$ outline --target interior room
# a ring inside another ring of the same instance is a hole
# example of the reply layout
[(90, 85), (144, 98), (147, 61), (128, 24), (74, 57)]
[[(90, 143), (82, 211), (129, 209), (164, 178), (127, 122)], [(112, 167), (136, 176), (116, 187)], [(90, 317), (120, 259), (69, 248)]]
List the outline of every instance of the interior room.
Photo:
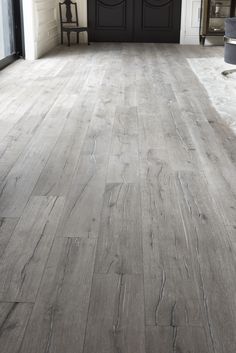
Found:
[(236, 353), (236, 68), (236, 0), (0, 0), (0, 353)]

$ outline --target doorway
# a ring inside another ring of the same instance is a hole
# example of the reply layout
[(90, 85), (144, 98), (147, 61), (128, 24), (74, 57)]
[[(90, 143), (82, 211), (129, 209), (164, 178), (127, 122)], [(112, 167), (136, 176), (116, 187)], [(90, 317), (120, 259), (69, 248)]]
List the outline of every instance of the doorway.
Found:
[(179, 43), (180, 37), (181, 11), (181, 0), (88, 0), (88, 7), (89, 35), (89, 41), (102, 42), (144, 42), (167, 43)]
[(22, 19), (22, 7), (21, 0), (0, 0), (0, 69), (8, 65), (15, 60), (20, 57), (24, 57), (24, 47)]

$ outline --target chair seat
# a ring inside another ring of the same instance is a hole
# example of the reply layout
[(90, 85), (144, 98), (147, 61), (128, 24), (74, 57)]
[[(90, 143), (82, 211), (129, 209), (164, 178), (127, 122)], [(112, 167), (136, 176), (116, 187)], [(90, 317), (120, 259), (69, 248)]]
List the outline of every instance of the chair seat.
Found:
[(88, 31), (88, 28), (86, 27), (78, 27), (71, 25), (65, 25), (67, 26), (62, 26), (62, 30), (66, 32), (78, 32), (76, 33), (81, 32)]

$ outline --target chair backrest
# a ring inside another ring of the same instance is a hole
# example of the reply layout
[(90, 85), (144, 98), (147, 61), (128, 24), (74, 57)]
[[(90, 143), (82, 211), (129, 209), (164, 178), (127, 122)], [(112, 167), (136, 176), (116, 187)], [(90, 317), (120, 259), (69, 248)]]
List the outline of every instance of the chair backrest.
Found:
[(64, 2), (59, 2), (60, 23), (62, 27), (63, 25), (64, 24), (74, 24), (77, 26), (79, 26), (78, 12), (77, 3), (70, 0), (64, 0)]

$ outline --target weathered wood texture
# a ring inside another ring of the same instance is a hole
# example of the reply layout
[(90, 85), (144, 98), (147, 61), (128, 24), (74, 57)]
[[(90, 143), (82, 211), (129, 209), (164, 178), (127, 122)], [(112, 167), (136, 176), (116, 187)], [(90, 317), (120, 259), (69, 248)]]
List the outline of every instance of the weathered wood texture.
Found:
[(57, 238), (54, 243), (48, 263), (46, 267), (41, 285), (35, 305), (26, 330), (23, 343), (19, 352), (25, 353), (38, 352), (55, 352), (62, 353), (66, 352), (70, 353), (79, 352), (83, 352), (84, 335), (86, 326), (93, 270), (96, 240), (92, 239), (64, 238)]
[(28, 303), (24, 303), (12, 302), (14, 303), (4, 302), (6, 303), (1, 302), (0, 305), (0, 351), (6, 353), (10, 352), (11, 353), (18, 353), (22, 340), (32, 309), (33, 305)]
[(236, 152), (236, 138), (214, 110), (204, 89), (192, 71), (186, 59), (224, 55), (222, 48), (205, 48), (160, 44), (101, 44), (58, 49), (39, 61), (31, 62), (19, 61), (0, 72), (0, 352), (6, 353), (236, 353), (236, 324)]
[(129, 184), (107, 184), (104, 196), (103, 210), (102, 210), (98, 243), (95, 270), (96, 273), (142, 273), (142, 259), (141, 222), (140, 218), (141, 214), (139, 185)]
[(18, 219), (12, 218), (0, 218), (0, 258), (1, 258), (9, 241), (18, 222)]
[(143, 284), (142, 275), (125, 275), (110, 274), (106, 275), (95, 275), (93, 282), (91, 299), (85, 343), (84, 352), (87, 353), (100, 351), (101, 353), (112, 352), (134, 352), (143, 353), (145, 349), (144, 319), (143, 294)]
[(33, 197), (29, 202), (0, 260), (0, 300), (9, 301), (34, 302), (36, 297), (42, 275), (52, 244), (57, 228), (64, 201), (62, 198), (50, 197), (40, 197)]

